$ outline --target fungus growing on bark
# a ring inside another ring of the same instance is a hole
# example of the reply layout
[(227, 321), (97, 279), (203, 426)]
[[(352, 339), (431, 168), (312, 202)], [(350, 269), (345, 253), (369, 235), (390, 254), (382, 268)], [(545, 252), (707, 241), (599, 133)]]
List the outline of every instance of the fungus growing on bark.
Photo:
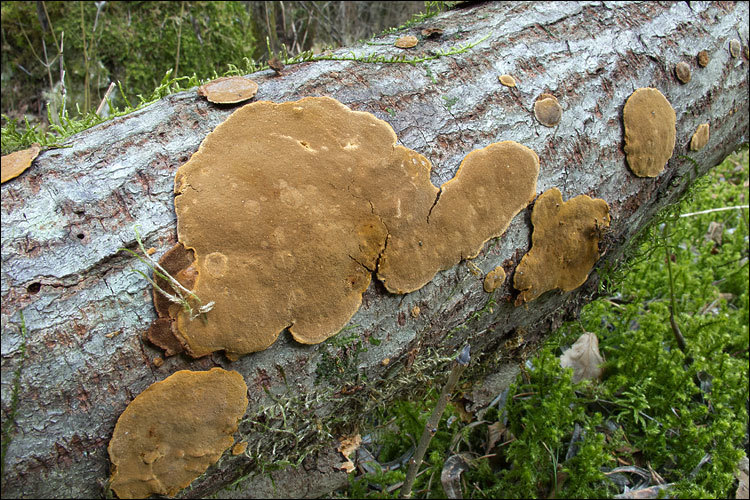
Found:
[(691, 78), (691, 73), (690, 66), (686, 62), (682, 61), (675, 66), (675, 74), (679, 81), (685, 84), (689, 82)]
[(112, 466), (111, 489), (121, 498), (145, 498), (153, 494), (173, 496), (188, 485), (220, 457), (234, 442), (232, 435), (236, 430), (248, 404), (246, 383), (238, 372), (214, 368), (209, 371), (195, 372), (187, 370), (178, 371), (162, 381), (153, 384), (134, 399), (118, 419), (108, 449)]
[(551, 188), (543, 193), (536, 201), (531, 216), (533, 226), (532, 241), (532, 248), (521, 260), (514, 274), (514, 287), (521, 292), (516, 301), (516, 305), (531, 301), (548, 290), (559, 289), (567, 292), (576, 289), (585, 282), (593, 266), (599, 258), (598, 245), (601, 231), (610, 225), (609, 206), (604, 200), (590, 198), (584, 194), (563, 203), (561, 192), (556, 188)]
[(491, 293), (496, 289), (503, 284), (506, 278), (506, 274), (502, 266), (498, 266), (487, 274), (484, 281), (483, 287), (486, 292)]
[(415, 47), (418, 43), (418, 39), (414, 36), (409, 35), (398, 38), (395, 42), (394, 45), (399, 48), (411, 48)]
[(316, 344), (337, 333), (357, 311), (374, 272), (390, 292), (405, 293), (423, 287), (436, 273), (477, 255), (486, 241), (503, 233), (512, 218), (535, 196), (539, 162), (535, 152), (512, 141), (491, 144), (466, 156), (454, 178), (438, 189), (430, 181), (431, 163), (421, 155), (398, 144), (391, 126), (369, 113), (353, 111), (332, 98), (319, 97), (284, 103), (256, 102), (240, 108), (208, 135), (192, 158), (178, 169), (175, 181), (178, 238), (194, 261), (188, 266), (182, 263), (184, 285), (193, 276), (193, 293), (216, 304), (204, 321), (193, 320), (177, 305), (157, 305), (163, 318), (174, 321), (172, 330), (194, 358), (224, 349), (230, 359), (269, 347), (286, 327), (300, 343)]
[(1, 157), (0, 160), (0, 182), (3, 183), (18, 176), (28, 168), (41, 151), (41, 147), (38, 143), (34, 143), (30, 148), (12, 153)]
[(739, 57), (741, 48), (741, 43), (736, 39), (732, 39), (729, 43), (729, 47), (730, 55), (734, 58), (735, 58)]
[(708, 143), (709, 137), (709, 123), (700, 124), (691, 138), (690, 147), (691, 151), (697, 151), (703, 148)]
[(255, 96), (258, 90), (258, 86), (256, 82), (247, 78), (238, 76), (232, 77), (222, 77), (207, 83), (198, 88), (198, 94), (206, 97), (208, 101), (221, 104), (229, 104), (238, 103), (250, 99)]
[(504, 86), (511, 87), (511, 88), (516, 86), (516, 82), (514, 78), (510, 75), (505, 74), (498, 77), (500, 83), (504, 85)]
[(556, 97), (550, 94), (542, 93), (537, 99), (534, 105), (534, 113), (537, 120), (543, 125), (549, 127), (555, 127), (559, 122), (562, 115), (562, 109)]
[(245, 441), (235, 443), (231, 451), (232, 455), (239, 455), (243, 454), (246, 450), (249, 444)]
[(623, 112), (623, 117), (625, 132), (625, 151), (628, 164), (633, 172), (639, 177), (654, 177), (661, 173), (666, 163), (672, 156), (676, 139), (676, 115), (674, 109), (660, 91), (654, 88), (639, 88), (627, 99)]
[(706, 50), (702, 50), (698, 53), (697, 58), (698, 63), (700, 67), (705, 67), (709, 64), (710, 58), (708, 53)]

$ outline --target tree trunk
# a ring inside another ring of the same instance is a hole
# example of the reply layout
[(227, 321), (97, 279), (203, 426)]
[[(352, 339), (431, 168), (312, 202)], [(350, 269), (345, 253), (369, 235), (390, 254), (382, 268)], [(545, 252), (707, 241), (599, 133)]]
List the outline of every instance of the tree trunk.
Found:
[[(270, 349), (245, 356), (232, 363), (219, 353), (196, 360), (178, 354), (155, 367), (160, 352), (141, 338), (155, 316), (149, 283), (132, 269), (147, 269), (119, 247), (135, 248), (134, 224), (158, 257), (176, 242), (173, 182), (176, 169), (190, 158), (206, 135), (235, 109), (207, 103), (192, 90), (167, 97), (134, 113), (107, 122), (72, 137), (64, 148), (42, 152), (28, 172), (2, 186), (2, 390), (3, 448), (10, 439), (2, 474), (2, 497), (97, 497), (103, 495), (110, 465), (106, 448), (116, 421), (129, 402), (151, 384), (181, 369), (205, 370), (218, 365), (244, 374), (250, 403), (239, 433), (249, 444), (247, 455), (226, 456), (180, 495), (188, 497), (209, 495), (241, 477), (239, 495), (262, 496), (274, 492), (251, 478), (272, 464), (303, 463), (293, 475), (276, 473), (280, 496), (321, 494), (299, 470), (331, 477), (332, 439), (367, 424), (366, 416), (395, 397), (420, 393), (444, 380), (448, 358), (467, 341), (472, 344), (472, 362), (464, 377), (475, 381), (514, 365), (534, 350), (544, 336), (596, 295), (599, 280), (595, 270), (584, 285), (571, 292), (550, 292), (524, 306), (514, 307), (513, 270), (530, 246), (530, 209), (517, 215), (504, 235), (488, 242), (475, 259), (438, 274), (426, 287), (405, 295), (391, 295), (374, 279), (346, 329), (321, 345), (300, 345), (284, 332)], [(433, 164), (432, 181), (437, 186), (452, 178), (465, 154), (496, 141), (514, 140), (536, 151), (541, 163), (537, 194), (557, 186), (566, 200), (583, 193), (608, 202), (612, 221), (597, 268), (618, 261), (628, 241), (664, 207), (678, 200), (692, 182), (748, 138), (748, 3), (635, 3), (501, 2), (466, 6), (332, 55), (365, 59), (371, 54), (418, 56), (476, 43), (472, 48), (414, 64), (329, 60), (289, 65), (279, 78), (270, 70), (251, 75), (261, 86), (255, 100), (288, 101), (308, 96), (330, 95), (355, 110), (370, 112), (393, 126), (401, 144), (426, 156)], [(627, 98), (638, 87), (656, 87), (667, 97), (677, 114), (677, 147), (663, 172), (655, 178), (636, 177), (627, 166), (623, 148), (622, 110)], [(555, 95), (563, 107), (562, 121), (554, 129), (539, 125), (532, 111), (534, 100), (544, 92)], [(418, 34), (423, 27), (440, 27), (444, 33), (406, 52), (392, 46), (397, 35)], [(483, 275), (501, 264), (509, 274), (505, 284), (491, 295), (482, 290)], [(710, 123), (710, 142), (699, 152), (687, 151), (691, 136), (700, 123)], [(693, 68), (691, 82), (682, 85), (674, 76), (675, 63), (685, 61)], [(498, 83), (498, 75), (514, 75), (518, 86), (510, 89)], [(17, 410), (12, 412), (14, 373), (20, 373)], [(741, 55), (732, 58), (728, 49), (731, 38), (742, 41)], [(705, 49), (711, 58), (707, 68), (696, 65), (697, 52)], [(321, 449), (329, 461), (314, 461)], [(25, 320), (26, 336), (21, 335), (21, 312)], [(278, 483), (297, 477), (297, 486)]]

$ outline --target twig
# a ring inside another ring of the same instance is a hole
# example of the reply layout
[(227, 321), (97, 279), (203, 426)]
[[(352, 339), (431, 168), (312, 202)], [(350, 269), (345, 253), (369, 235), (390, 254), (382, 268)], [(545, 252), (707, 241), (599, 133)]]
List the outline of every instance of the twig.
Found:
[(688, 217), (696, 215), (722, 211), (740, 209), (745, 209), (750, 208), (750, 205), (737, 205), (739, 206), (723, 207), (717, 208), (683, 214), (680, 215), (680, 217)]
[(116, 85), (114, 82), (110, 82), (110, 84), (108, 88), (96, 111), (96, 115), (101, 115), (101, 113), (105, 105), (108, 101), (110, 95), (114, 89)]
[(462, 373), (467, 366), (470, 360), (470, 346), (468, 343), (461, 352), (454, 362), (447, 381), (443, 389), (436, 405), (426, 424), (425, 428), (418, 444), (415, 454), (409, 462), (409, 466), (405, 480), (400, 493), (400, 498), (410, 498), (413, 485), (418, 470), (422, 462), (432, 437), (436, 434), (441, 417), (444, 412), (451, 395)]
[(687, 354), (687, 345), (675, 318), (675, 299), (673, 278), (671, 266), (671, 257), (668, 244), (666, 242), (667, 225), (665, 224), (663, 232), (665, 240), (665, 251), (667, 263), (669, 281), (670, 297), (670, 324), (674, 335), (680, 349)]

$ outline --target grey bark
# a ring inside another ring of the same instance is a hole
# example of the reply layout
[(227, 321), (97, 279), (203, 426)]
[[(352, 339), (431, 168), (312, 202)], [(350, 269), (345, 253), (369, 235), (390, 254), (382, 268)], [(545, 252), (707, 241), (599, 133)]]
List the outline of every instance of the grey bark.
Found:
[[(149, 284), (131, 269), (146, 269), (118, 248), (135, 248), (134, 224), (159, 256), (176, 242), (172, 187), (175, 170), (194, 153), (205, 136), (233, 111), (207, 103), (192, 90), (165, 98), (141, 110), (75, 135), (64, 148), (43, 152), (29, 171), (2, 186), (2, 425), (10, 418), (13, 378), (21, 360), (20, 312), (25, 316), (27, 358), (21, 371), (19, 398), (2, 475), (2, 497), (96, 497), (102, 495), (110, 466), (106, 448), (116, 421), (129, 402), (151, 384), (181, 369), (203, 370), (217, 365), (242, 372), (249, 387), (250, 406), (239, 431), (250, 443), (248, 455), (227, 456), (180, 495), (230, 494), (221, 488), (244, 475), (238, 495), (268, 495), (251, 477), (265, 466), (285, 459), (302, 462), (302, 469), (331, 475), (330, 461), (315, 463), (314, 450), (329, 449), (333, 438), (365, 425), (368, 412), (402, 394), (418, 394), (443, 379), (448, 357), (466, 342), (472, 343), (472, 367), (464, 375), (475, 381), (498, 369), (506, 370), (532, 351), (546, 334), (596, 294), (598, 278), (594, 271), (585, 285), (570, 293), (551, 292), (523, 307), (513, 307), (512, 271), (530, 245), (529, 209), (516, 216), (506, 234), (488, 243), (473, 262), (484, 274), (474, 276), (465, 262), (439, 274), (421, 290), (402, 296), (391, 295), (373, 281), (347, 331), (318, 346), (298, 345), (286, 333), (269, 349), (229, 363), (221, 353), (195, 360), (176, 355), (157, 368), (152, 361), (160, 353), (140, 337), (155, 316)], [(450, 179), (466, 153), (496, 141), (514, 140), (535, 150), (541, 159), (538, 194), (556, 185), (566, 200), (582, 193), (605, 199), (611, 207), (612, 224), (599, 265), (618, 261), (627, 242), (662, 208), (676, 201), (692, 182), (748, 138), (748, 3), (558, 3), (515, 2), (473, 5), (445, 13), (406, 30), (334, 54), (403, 54), (390, 43), (425, 26), (443, 28), (442, 38), (425, 41), (406, 55), (442, 50), (486, 38), (467, 52), (412, 65), (339, 61), (310, 62), (287, 67), (281, 78), (266, 70), (251, 76), (260, 84), (257, 100), (286, 101), (314, 95), (329, 95), (356, 110), (369, 111), (392, 125), (401, 143), (431, 159), (436, 186)], [(638, 87), (657, 87), (669, 100), (677, 113), (677, 143), (674, 155), (658, 178), (636, 178), (625, 164), (621, 111), (628, 96)], [(561, 123), (553, 129), (539, 125), (531, 112), (535, 98), (544, 91), (556, 95), (564, 110)], [(500, 264), (510, 273), (505, 285), (491, 296), (482, 290), (482, 276)], [(688, 152), (688, 142), (699, 123), (711, 125), (710, 143), (700, 152)], [(321, 494), (303, 478), (297, 488), (280, 486), (280, 496)], [(673, 67), (684, 60), (693, 68), (692, 80), (684, 86), (674, 78)], [(743, 42), (743, 55), (732, 59), (727, 48), (733, 37)], [(499, 84), (497, 77), (511, 73), (519, 84), (513, 91)], [(695, 55), (704, 48), (712, 58), (707, 68), (697, 67)]]

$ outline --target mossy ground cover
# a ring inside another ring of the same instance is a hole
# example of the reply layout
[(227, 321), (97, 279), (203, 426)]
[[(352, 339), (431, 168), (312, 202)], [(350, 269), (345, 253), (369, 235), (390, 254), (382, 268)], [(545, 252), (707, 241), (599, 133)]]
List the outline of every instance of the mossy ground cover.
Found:
[[(611, 497), (628, 488), (671, 482), (666, 496), (685, 498), (733, 498), (736, 485), (734, 473), (747, 442), (748, 404), (748, 208), (733, 209), (679, 217), (683, 214), (748, 203), (748, 149), (725, 160), (698, 182), (680, 204), (667, 210), (641, 237), (601, 298), (585, 306), (578, 320), (564, 325), (551, 336), (535, 358), (527, 363), (507, 394), (506, 402), (489, 409), (480, 421), (462, 422), (459, 408), (449, 406), (433, 439), (413, 491), (417, 498), (446, 498), (440, 475), (447, 458), (459, 454), (469, 464), (459, 481), (464, 496), (474, 498)], [(376, 458), (381, 465), (407, 453), (421, 433), (439, 392), (437, 387), (422, 402), (399, 402), (377, 418), (380, 427), (363, 430), (379, 447)], [(602, 380), (571, 383), (572, 370), (560, 368), (559, 355), (585, 331), (597, 334), (605, 361)], [(353, 475), (346, 497), (395, 498), (405, 471), (377, 469), (373, 473)], [(675, 321), (687, 344), (685, 353), (679, 348), (670, 320), (670, 308), (674, 302)]]

